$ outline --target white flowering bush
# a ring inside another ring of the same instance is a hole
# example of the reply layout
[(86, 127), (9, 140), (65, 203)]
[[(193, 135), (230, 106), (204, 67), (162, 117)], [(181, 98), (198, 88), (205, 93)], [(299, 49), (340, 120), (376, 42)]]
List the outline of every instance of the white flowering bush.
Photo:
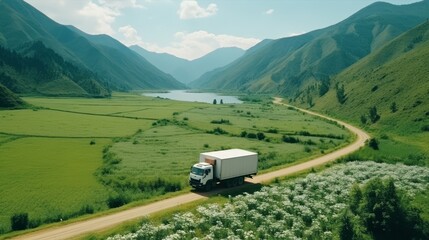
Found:
[(174, 215), (167, 224), (155, 225), (146, 222), (137, 232), (122, 235), (118, 235), (108, 238), (112, 240), (121, 239), (333, 239), (333, 224), (341, 212), (347, 205), (350, 189), (354, 183), (363, 184), (372, 178), (393, 179), (397, 189), (411, 196), (429, 187), (429, 168), (413, 166), (407, 166), (400, 164), (395, 165), (369, 162), (351, 162), (335, 166), (321, 173), (307, 175), (306, 177), (272, 186), (264, 187), (259, 191), (252, 194), (245, 193), (230, 199), (225, 205), (213, 204), (198, 207), (195, 214), (188, 212)]

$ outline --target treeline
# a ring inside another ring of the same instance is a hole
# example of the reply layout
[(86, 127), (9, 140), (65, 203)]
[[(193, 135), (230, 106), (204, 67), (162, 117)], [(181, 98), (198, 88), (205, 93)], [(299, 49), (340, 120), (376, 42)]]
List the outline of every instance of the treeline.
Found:
[(362, 187), (356, 184), (353, 187), (350, 194), (348, 206), (341, 215), (339, 219), (339, 223), (338, 232), (340, 239), (401, 239), (429, 239), (429, 226), (423, 220), (420, 215), (420, 210), (412, 206), (411, 201), (405, 196), (398, 192), (392, 179), (382, 181), (379, 177), (371, 180)]
[[(28, 44), (20, 48), (19, 52), (8, 49), (0, 45), (0, 82), (9, 89), (16, 93), (35, 93), (38, 86), (44, 83), (51, 82), (60, 79), (69, 79), (86, 91), (88, 95), (95, 97), (109, 97), (111, 93), (107, 82), (102, 80), (98, 75), (87, 69), (65, 61), (64, 58), (45, 46), (41, 41), (28, 43)], [(55, 95), (54, 91), (51, 95)]]

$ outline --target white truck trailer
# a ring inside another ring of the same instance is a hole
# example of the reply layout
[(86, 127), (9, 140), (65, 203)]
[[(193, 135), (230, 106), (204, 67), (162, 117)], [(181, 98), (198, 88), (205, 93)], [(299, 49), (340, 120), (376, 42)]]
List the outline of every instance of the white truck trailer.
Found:
[(256, 153), (240, 149), (229, 149), (231, 150), (226, 150), (202, 153), (200, 154), (199, 163), (192, 165), (191, 172), (189, 178), (189, 182), (192, 187), (209, 191), (210, 189), (218, 184), (223, 183), (228, 187), (240, 185), (244, 183), (244, 177), (251, 177), (257, 174), (258, 162), (258, 154)]

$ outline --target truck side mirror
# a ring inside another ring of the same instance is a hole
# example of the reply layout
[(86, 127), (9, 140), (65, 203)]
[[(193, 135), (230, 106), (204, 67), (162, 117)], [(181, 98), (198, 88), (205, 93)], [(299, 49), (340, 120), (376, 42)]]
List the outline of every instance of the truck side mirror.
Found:
[(205, 171), (205, 175), (208, 175), (209, 174), (209, 170), (207, 168)]

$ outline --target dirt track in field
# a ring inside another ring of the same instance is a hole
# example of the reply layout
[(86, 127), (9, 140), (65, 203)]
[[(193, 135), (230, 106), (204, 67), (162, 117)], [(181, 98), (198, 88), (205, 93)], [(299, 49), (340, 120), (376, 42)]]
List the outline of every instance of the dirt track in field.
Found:
[[(146, 205), (126, 210), (116, 213), (66, 225), (34, 232), (16, 237), (15, 239), (24, 239), (29, 240), (42, 239), (47, 240), (72, 239), (90, 233), (113, 227), (128, 221), (136, 219), (164, 210), (173, 208), (191, 202), (207, 198), (212, 195), (215, 195), (225, 190), (219, 189), (206, 194), (194, 193), (189, 193), (163, 200)], [(328, 154), (303, 163), (282, 169), (257, 176), (252, 179), (245, 180), (250, 183), (260, 183), (272, 180), (276, 178), (291, 174), (327, 163), (351, 153), (357, 150), (361, 147), (365, 145), (365, 143), (370, 137), (367, 133), (362, 130), (344, 122), (334, 119), (303, 109), (299, 109), (300, 111), (334, 121), (348, 129), (356, 135), (356, 140), (351, 144)], [(284, 105), (281, 98), (275, 98), (274, 103)]]

